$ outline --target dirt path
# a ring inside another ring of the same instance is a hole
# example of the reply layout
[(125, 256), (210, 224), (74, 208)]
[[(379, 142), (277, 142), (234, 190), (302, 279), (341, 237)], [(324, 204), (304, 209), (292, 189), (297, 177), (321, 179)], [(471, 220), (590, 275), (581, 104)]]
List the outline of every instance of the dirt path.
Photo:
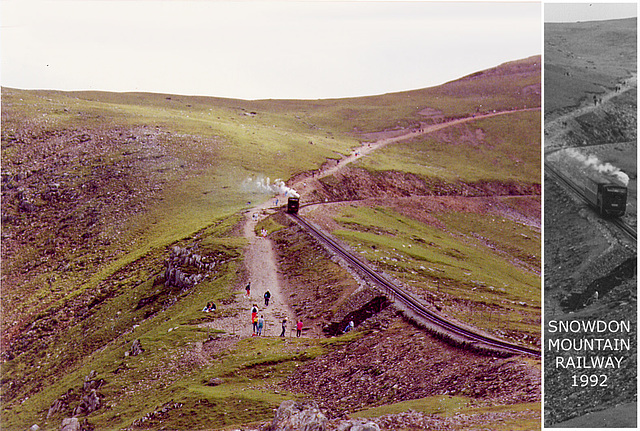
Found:
[[(270, 200), (268, 202), (255, 208), (247, 213), (244, 231), (244, 236), (250, 241), (250, 245), (246, 248), (245, 260), (251, 283), (251, 289), (250, 298), (243, 294), (240, 302), (246, 310), (247, 322), (250, 322), (250, 309), (255, 303), (259, 310), (259, 315), (264, 315), (265, 323), (264, 336), (278, 336), (281, 332), (281, 322), (284, 318), (288, 319), (286, 336), (291, 336), (291, 330), (295, 328), (295, 314), (288, 305), (282, 288), (274, 249), (274, 245), (270, 239), (255, 235), (255, 227), (260, 220), (267, 216), (262, 211), (271, 205)], [(264, 294), (268, 289), (271, 294), (269, 305), (265, 308)], [(252, 329), (248, 323), (242, 335), (251, 336)]]
[(554, 119), (545, 123), (544, 127), (546, 136), (544, 142), (545, 152), (549, 153), (559, 149), (564, 148), (563, 143), (564, 134), (568, 131), (567, 122), (585, 114), (595, 110), (604, 103), (630, 89), (637, 86), (637, 74), (633, 74), (630, 78), (628, 78), (618, 91), (614, 90), (605, 93), (600, 99), (601, 100), (596, 106), (591, 100), (587, 100), (584, 105)]
[[(236, 294), (236, 305), (238, 313), (203, 324), (203, 327), (221, 330), (242, 338), (253, 337), (253, 329), (251, 321), (251, 309), (255, 304), (258, 309), (258, 316), (264, 316), (265, 324), (262, 335), (270, 337), (278, 337), (281, 332), (281, 323), (284, 318), (288, 318), (286, 337), (295, 336), (296, 315), (288, 305), (283, 291), (273, 244), (271, 240), (255, 234), (255, 227), (260, 220), (267, 216), (266, 209), (272, 206), (271, 200), (261, 204), (246, 212), (246, 217), (243, 234), (250, 244), (245, 248), (245, 262), (251, 285), (249, 298), (243, 285), (242, 290)], [(269, 305), (265, 307), (264, 294), (268, 289), (271, 294)]]
[(542, 108), (529, 108), (480, 114), (470, 117), (461, 118), (442, 123), (426, 126), (422, 126), (418, 129), (411, 129), (400, 135), (392, 137), (380, 139), (373, 142), (367, 143), (356, 149), (348, 156), (342, 158), (333, 165), (324, 168), (310, 177), (308, 176), (300, 177), (291, 187), (303, 195), (311, 192), (314, 188), (314, 182), (318, 179), (334, 174), (343, 169), (347, 165), (365, 156), (390, 144), (409, 140), (419, 136), (423, 136), (445, 128), (469, 122), (502, 115), (506, 115), (531, 111), (538, 111)]

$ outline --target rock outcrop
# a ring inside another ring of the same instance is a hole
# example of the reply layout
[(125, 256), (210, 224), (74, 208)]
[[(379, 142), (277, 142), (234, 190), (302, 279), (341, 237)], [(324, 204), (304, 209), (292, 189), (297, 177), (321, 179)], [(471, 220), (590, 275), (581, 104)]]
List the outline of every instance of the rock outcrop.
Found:
[(288, 400), (281, 403), (272, 422), (267, 428), (270, 431), (322, 431), (326, 430), (328, 419), (320, 410), (317, 404), (313, 403), (304, 404), (296, 402), (292, 400)]
[(195, 286), (204, 278), (205, 274), (214, 269), (216, 262), (206, 263), (204, 257), (195, 253), (193, 248), (182, 248), (178, 246), (173, 246), (169, 259), (165, 261), (164, 283), (166, 288), (173, 286), (187, 290)]
[(98, 389), (105, 383), (104, 379), (97, 379), (97, 372), (91, 371), (85, 378), (82, 386), (77, 391), (71, 388), (64, 394), (53, 402), (48, 411), (47, 419), (60, 413), (66, 413), (75, 416), (89, 414), (99, 409), (102, 404), (101, 399), (104, 397), (98, 393)]
[(131, 356), (136, 356), (141, 354), (145, 351), (142, 347), (139, 339), (137, 339), (133, 341), (131, 349), (128, 352), (130, 357)]

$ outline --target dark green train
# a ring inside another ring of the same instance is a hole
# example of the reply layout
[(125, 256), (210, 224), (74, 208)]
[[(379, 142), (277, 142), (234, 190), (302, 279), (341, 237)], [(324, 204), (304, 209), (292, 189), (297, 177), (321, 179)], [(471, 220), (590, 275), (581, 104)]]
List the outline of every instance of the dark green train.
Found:
[(628, 188), (618, 180), (614, 178), (610, 178), (603, 176), (593, 176), (585, 179), (584, 190), (584, 195), (601, 216), (606, 217), (619, 217), (624, 215), (626, 211)]
[(299, 198), (297, 197), (289, 197), (288, 200), (287, 209), (287, 213), (293, 214), (297, 214), (297, 213), (299, 209)]

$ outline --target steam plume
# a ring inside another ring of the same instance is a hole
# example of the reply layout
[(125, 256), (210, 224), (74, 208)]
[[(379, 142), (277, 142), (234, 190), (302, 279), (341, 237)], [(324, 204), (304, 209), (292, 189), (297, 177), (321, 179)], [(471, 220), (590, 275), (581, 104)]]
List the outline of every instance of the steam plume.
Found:
[(282, 179), (276, 179), (272, 184), (269, 177), (263, 177), (259, 176), (254, 178), (249, 177), (243, 181), (243, 188), (248, 191), (273, 194), (281, 194), (285, 197), (299, 197), (299, 193), (292, 188), (288, 187)]
[(575, 149), (571, 148), (566, 150), (565, 149), (566, 154), (580, 162), (586, 167), (594, 170), (600, 173), (608, 175), (616, 178), (626, 186), (628, 185), (629, 181), (628, 175), (618, 168), (608, 162), (606, 163), (601, 162), (595, 155), (584, 155)]

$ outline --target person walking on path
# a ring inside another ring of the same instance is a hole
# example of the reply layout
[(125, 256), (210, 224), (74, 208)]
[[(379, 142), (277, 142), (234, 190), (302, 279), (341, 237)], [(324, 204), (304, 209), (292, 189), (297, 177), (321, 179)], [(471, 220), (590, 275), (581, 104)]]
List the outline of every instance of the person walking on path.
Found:
[(250, 284), (249, 282), (246, 286), (246, 293), (247, 297), (250, 297)]
[(264, 326), (264, 319), (263, 315), (261, 315), (257, 323), (257, 335), (261, 337), (262, 333)]
[(258, 317), (257, 318), (258, 310), (257, 305), (254, 304), (252, 311), (251, 317), (253, 328), (253, 333), (255, 334), (257, 333)]
[(280, 335), (280, 337), (285, 337), (285, 335), (287, 324), (287, 318), (284, 318), (282, 321), (282, 331)]
[(265, 306), (266, 308), (269, 304), (269, 302), (271, 295), (271, 294), (268, 289), (264, 294), (264, 298)]
[(297, 323), (296, 330), (296, 336), (299, 337), (300, 337), (303, 326), (303, 324), (302, 320), (299, 319)]

